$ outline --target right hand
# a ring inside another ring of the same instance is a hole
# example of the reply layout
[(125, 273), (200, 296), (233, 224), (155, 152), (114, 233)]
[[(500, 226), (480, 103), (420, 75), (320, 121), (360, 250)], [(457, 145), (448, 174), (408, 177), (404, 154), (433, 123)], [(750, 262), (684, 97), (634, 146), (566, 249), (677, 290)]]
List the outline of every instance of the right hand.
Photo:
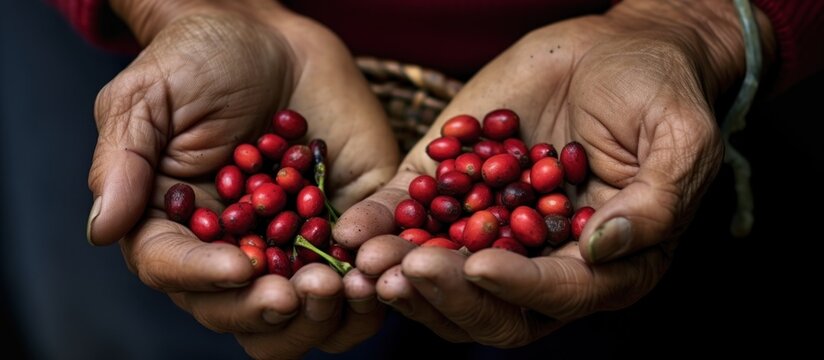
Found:
[[(99, 137), (88, 182), (95, 198), (86, 232), (91, 244), (106, 245), (119, 241), (128, 267), (147, 285), (165, 292), (203, 325), (215, 331), (234, 333), (247, 352), (255, 358), (296, 358), (313, 347), (332, 352), (345, 350), (375, 333), (382, 322), (383, 310), (375, 301), (373, 281), (352, 270), (343, 280), (327, 266), (307, 265), (289, 280), (272, 274), (254, 280), (248, 258), (237, 247), (200, 242), (186, 227), (167, 220), (162, 210), (165, 190), (178, 181), (195, 186), (199, 206), (222, 209), (213, 185), (213, 173), (229, 160), (236, 144), (254, 141), (267, 127), (274, 112), (286, 106), (302, 113), (309, 122), (308, 138), (323, 138), (328, 144), (330, 159), (329, 187), (337, 190), (331, 201), (341, 210), (365, 197), (389, 179), (395, 171), (398, 159), (397, 146), (384, 114), (342, 43), (328, 30), (269, 1), (249, 0), (221, 3), (192, 0), (130, 2), (113, 0), (112, 8), (126, 20), (141, 43), (148, 44), (135, 61), (100, 91), (95, 108)], [(361, 156), (366, 150), (383, 156)]]

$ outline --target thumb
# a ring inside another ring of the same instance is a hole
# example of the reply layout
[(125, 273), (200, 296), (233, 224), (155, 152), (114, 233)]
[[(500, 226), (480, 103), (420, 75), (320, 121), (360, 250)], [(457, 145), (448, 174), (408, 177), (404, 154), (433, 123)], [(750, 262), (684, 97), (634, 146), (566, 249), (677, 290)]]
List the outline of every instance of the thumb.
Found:
[(99, 134), (88, 179), (90, 188), (95, 198), (87, 224), (87, 240), (94, 245), (107, 245), (120, 240), (138, 221), (144, 212), (152, 189), (154, 173), (161, 151), (165, 147), (170, 130), (170, 121), (165, 87), (162, 81), (153, 81), (144, 76), (132, 76), (121, 74), (100, 91), (95, 106), (95, 115)]

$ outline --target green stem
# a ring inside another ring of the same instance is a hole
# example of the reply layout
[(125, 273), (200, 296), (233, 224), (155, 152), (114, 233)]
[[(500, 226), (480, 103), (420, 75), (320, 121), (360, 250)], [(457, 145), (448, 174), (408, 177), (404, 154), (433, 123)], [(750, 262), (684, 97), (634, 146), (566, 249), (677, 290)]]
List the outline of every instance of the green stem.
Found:
[(338, 220), (339, 216), (339, 212), (330, 204), (327, 197), (326, 198), (325, 185), (326, 169), (324, 163), (320, 162), (315, 165), (314, 178), (316, 183), (324, 196), (324, 204), (329, 214), (329, 219), (330, 223), (334, 226)]
[(300, 246), (308, 249), (314, 252), (323, 258), (337, 271), (342, 275), (344, 275), (354, 268), (347, 262), (341, 261), (335, 258), (316, 247), (307, 240), (301, 235), (297, 235), (295, 242), (295, 246)]

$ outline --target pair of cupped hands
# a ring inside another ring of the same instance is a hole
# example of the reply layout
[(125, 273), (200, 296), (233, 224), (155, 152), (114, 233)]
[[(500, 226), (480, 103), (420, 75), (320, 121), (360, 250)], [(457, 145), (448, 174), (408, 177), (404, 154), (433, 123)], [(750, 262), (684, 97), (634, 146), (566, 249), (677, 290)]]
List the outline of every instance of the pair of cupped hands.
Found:
[[(99, 136), (88, 181), (95, 198), (88, 226), (89, 241), (97, 246), (119, 242), (128, 267), (147, 285), (168, 294), (172, 300), (210, 330), (233, 333), (249, 355), (258, 358), (292, 358), (316, 347), (332, 353), (347, 350), (380, 330), (387, 305), (450, 341), (509, 347), (525, 345), (580, 317), (599, 311), (627, 307), (652, 289), (667, 269), (678, 235), (688, 223), (721, 162), (723, 150), (710, 102), (741, 73), (740, 42), (707, 42), (708, 34), (689, 26), (696, 10), (676, 12), (666, 22), (657, 20), (671, 5), (628, 0), (603, 15), (578, 18), (534, 30), (479, 71), (450, 103), (420, 142), (402, 159), (385, 114), (342, 42), (329, 30), (270, 1), (208, 2), (189, 1), (112, 5), (146, 47), (132, 63), (100, 91), (95, 108)], [(458, 114), (480, 117), (496, 108), (510, 108), (521, 116), (520, 134), (528, 145), (543, 142), (561, 145), (578, 140), (588, 152), (592, 174), (584, 184), (568, 189), (576, 208), (587, 204), (597, 209), (579, 239), (541, 257), (529, 258), (497, 249), (487, 249), (468, 256), (442, 248), (420, 248), (392, 234), (394, 205), (405, 198), (408, 183), (418, 174), (433, 174), (436, 164), (425, 155), (425, 145), (438, 136), (441, 123)], [(341, 277), (325, 264), (309, 264), (288, 279), (272, 274), (255, 279), (248, 258), (236, 247), (201, 242), (182, 225), (167, 220), (162, 210), (164, 191), (177, 181), (194, 185), (199, 206), (221, 209), (211, 174), (228, 161), (235, 144), (253, 141), (268, 128), (273, 113), (282, 108), (297, 109), (309, 122), (308, 138), (323, 138), (328, 143), (334, 206), (346, 210), (333, 231), (336, 241), (357, 251), (356, 269)], [(719, 11), (712, 36), (739, 36), (738, 24)]]

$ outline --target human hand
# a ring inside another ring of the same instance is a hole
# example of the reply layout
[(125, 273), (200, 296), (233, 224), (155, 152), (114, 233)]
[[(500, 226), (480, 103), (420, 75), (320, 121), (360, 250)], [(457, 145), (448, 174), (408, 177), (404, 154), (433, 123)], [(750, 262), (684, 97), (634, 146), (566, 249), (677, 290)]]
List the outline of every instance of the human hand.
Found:
[[(552, 25), (529, 34), (478, 73), (453, 100), (429, 132), (403, 161), (400, 172), (384, 189), (349, 210), (338, 224), (336, 239), (354, 247), (374, 236), (361, 247), (356, 265), (367, 276), (379, 276), (377, 290), (379, 297), (407, 316), (421, 322), (446, 339), (454, 341), (473, 341), (501, 347), (525, 345), (572, 320), (597, 311), (627, 307), (652, 289), (666, 270), (677, 238), (688, 223), (721, 162), (723, 150), (711, 106), (713, 100), (743, 74), (743, 45), (732, 4), (716, 2), (682, 4), (626, 1), (603, 16), (587, 17)], [(381, 233), (391, 233), (394, 206), (405, 197), (408, 183), (420, 173), (434, 173), (435, 163), (427, 158), (424, 147), (437, 136), (444, 121), (461, 113), (480, 117), (495, 108), (510, 108), (521, 116), (521, 134), (527, 143), (548, 142), (561, 146), (575, 139), (586, 148), (592, 173), (584, 185), (567, 189), (577, 207), (588, 205), (597, 208), (577, 242), (570, 243), (543, 256), (530, 259), (498, 249), (483, 250), (467, 258), (456, 252), (438, 248), (417, 248), (399, 237), (361, 231), (364, 218), (379, 219)], [(771, 36), (764, 16), (759, 16), (766, 39)]]
[[(383, 313), (374, 299), (374, 287), (362, 285), (369, 282), (355, 270), (342, 279), (326, 266), (310, 265), (295, 274), (291, 280), (272, 275), (253, 280), (248, 257), (234, 246), (202, 243), (187, 228), (167, 220), (163, 214), (163, 193), (176, 181), (194, 185), (199, 205), (221, 210), (211, 175), (229, 159), (236, 144), (252, 141), (265, 130), (276, 110), (287, 107), (300, 111), (310, 123), (308, 138), (322, 138), (328, 143), (330, 170), (328, 187), (335, 190), (331, 200), (338, 208), (345, 208), (369, 194), (391, 177), (398, 159), (397, 146), (380, 107), (341, 42), (326, 29), (271, 2), (254, 0), (218, 3), (192, 0), (145, 2), (112, 1), (112, 5), (146, 47), (133, 63), (101, 90), (94, 110), (100, 134), (88, 180), (95, 199), (87, 229), (90, 242), (99, 246), (120, 240), (126, 263), (147, 285), (168, 293), (175, 302), (211, 330), (234, 333), (250, 355), (263, 358), (293, 358), (316, 346), (328, 351), (342, 351), (377, 331)], [(365, 150), (382, 156), (361, 156)]]

